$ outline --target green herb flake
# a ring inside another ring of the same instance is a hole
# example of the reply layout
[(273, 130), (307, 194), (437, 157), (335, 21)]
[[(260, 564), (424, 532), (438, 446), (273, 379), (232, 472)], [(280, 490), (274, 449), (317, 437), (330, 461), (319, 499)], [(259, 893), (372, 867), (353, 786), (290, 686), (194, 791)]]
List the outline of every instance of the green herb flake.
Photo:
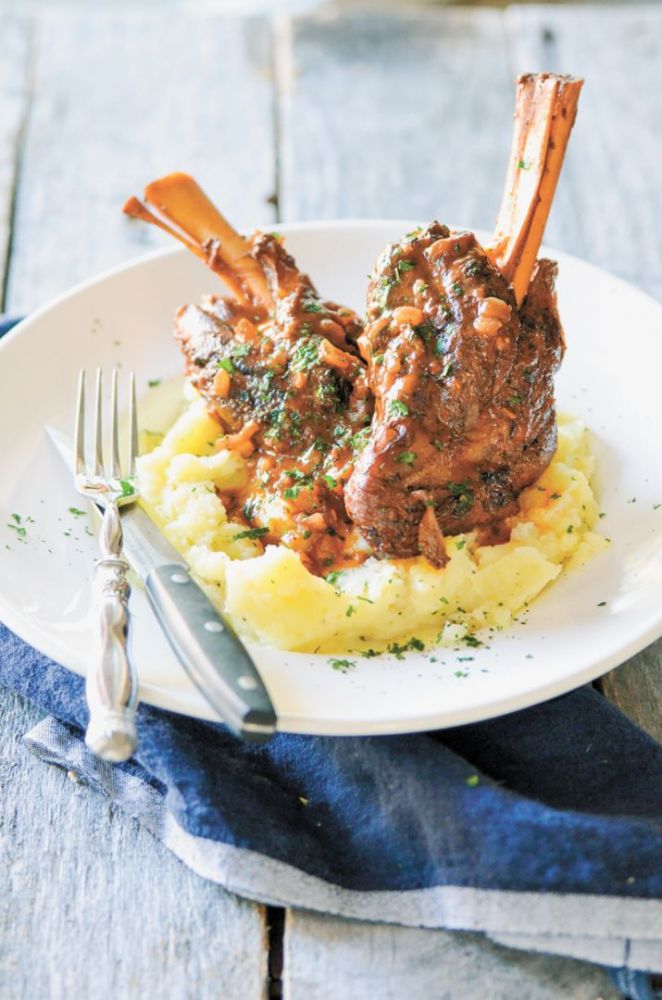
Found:
[(350, 670), (356, 667), (356, 662), (346, 659), (332, 658), (328, 661), (332, 669), (342, 673), (346, 673)]
[(244, 530), (234, 535), (233, 540), (248, 539), (254, 540), (262, 538), (270, 530), (266, 527), (256, 527)]
[(389, 402), (388, 410), (390, 415), (397, 416), (405, 416), (409, 415), (409, 407), (403, 401), (395, 399)]
[(86, 515), (86, 511), (79, 509), (75, 507), (69, 507), (68, 509), (69, 513), (76, 517), (81, 517)]
[(235, 372), (236, 370), (232, 360), (229, 358), (223, 358), (218, 361), (218, 367), (222, 369), (231, 374)]
[(466, 778), (465, 782), (467, 786), (472, 788), (478, 786), (480, 781), (479, 777), (476, 773)]
[(464, 289), (459, 283), (455, 282), (451, 287), (454, 294), (460, 298), (464, 296)]
[(605, 607), (607, 603), (606, 601), (602, 601), (597, 604), (598, 607)]
[(464, 636), (462, 641), (468, 646), (474, 648), (478, 648), (484, 645), (475, 635), (468, 634)]
[(338, 485), (336, 479), (330, 475), (324, 473), (321, 478), (322, 478), (328, 488), (331, 490), (335, 489)]
[(153, 388), (158, 387), (161, 383), (162, 379), (160, 378), (156, 378), (154, 379), (149, 379), (148, 382), (148, 387)]
[(232, 347), (232, 356), (239, 359), (247, 357), (250, 353), (252, 348), (251, 344), (246, 342), (247, 343), (238, 343)]
[(460, 550), (464, 548), (466, 544), (466, 540), (462, 538), (462, 540), (456, 542), (455, 545), (456, 549)]
[(455, 510), (455, 516), (460, 517), (469, 512), (473, 508), (475, 497), (467, 482), (466, 481), (461, 483), (449, 482), (446, 487), (450, 493), (456, 499)]
[(26, 533), (27, 535), (27, 530), (24, 526), (20, 526), (15, 524), (7, 523), (7, 527), (14, 531), (17, 537), (21, 540), (25, 539)]
[(353, 605), (349, 605), (346, 611), (346, 617), (350, 617), (355, 613), (356, 609)]
[(324, 312), (324, 307), (318, 302), (310, 301), (305, 303), (303, 307), (303, 311), (307, 313), (320, 313)]
[(395, 458), (395, 463), (402, 464), (411, 465), (415, 462), (417, 457), (415, 453), (410, 451), (402, 453)]
[(136, 494), (136, 489), (134, 483), (129, 479), (119, 479), (119, 483), (121, 488), (121, 497), (127, 497), (132, 496)]

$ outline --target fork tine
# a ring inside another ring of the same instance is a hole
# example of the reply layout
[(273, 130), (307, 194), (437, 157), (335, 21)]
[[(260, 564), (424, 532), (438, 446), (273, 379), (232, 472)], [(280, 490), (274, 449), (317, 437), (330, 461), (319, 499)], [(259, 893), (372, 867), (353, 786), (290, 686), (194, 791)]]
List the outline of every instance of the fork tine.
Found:
[(111, 478), (118, 480), (121, 476), (119, 450), (119, 428), (118, 405), (118, 369), (114, 368), (112, 373), (111, 392), (111, 451), (110, 474)]
[(94, 463), (93, 476), (104, 477), (103, 446), (102, 409), (102, 369), (98, 368), (96, 372), (94, 419)]
[(129, 433), (130, 437), (129, 446), (129, 470), (128, 475), (133, 478), (136, 473), (136, 459), (138, 455), (138, 425), (135, 374), (131, 372), (129, 378), (129, 390), (130, 394), (129, 403), (129, 420), (130, 426)]
[(84, 418), (85, 412), (85, 370), (81, 369), (79, 372), (75, 421), (74, 442), (75, 464), (75, 475), (85, 475), (85, 422)]

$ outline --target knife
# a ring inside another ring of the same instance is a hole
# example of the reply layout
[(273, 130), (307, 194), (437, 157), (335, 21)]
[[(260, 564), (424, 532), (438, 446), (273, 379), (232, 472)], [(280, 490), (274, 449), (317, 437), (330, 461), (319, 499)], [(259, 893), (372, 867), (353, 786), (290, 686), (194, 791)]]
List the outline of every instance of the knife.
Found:
[[(268, 692), (246, 648), (191, 576), (181, 556), (165, 538), (155, 524), (137, 503), (121, 509), (124, 556), (144, 584), (149, 602), (162, 629), (183, 668), (210, 705), (234, 734), (247, 741), (263, 742), (276, 732), (277, 716)], [(53, 428), (46, 426), (46, 432), (68, 469), (74, 469), (73, 445), (65, 435)], [(96, 504), (90, 503), (95, 515), (101, 514)]]

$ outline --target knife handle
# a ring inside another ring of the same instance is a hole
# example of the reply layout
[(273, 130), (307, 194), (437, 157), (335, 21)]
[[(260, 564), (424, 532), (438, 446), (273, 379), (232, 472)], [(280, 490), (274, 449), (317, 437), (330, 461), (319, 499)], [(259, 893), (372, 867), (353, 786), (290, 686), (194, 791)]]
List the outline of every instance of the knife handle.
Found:
[(250, 656), (242, 643), (230, 629), (182, 564), (172, 563), (152, 569), (146, 576), (145, 588), (152, 607), (168, 640), (184, 669), (209, 703), (234, 734), (248, 741), (263, 742), (276, 732), (276, 714), (268, 692)]

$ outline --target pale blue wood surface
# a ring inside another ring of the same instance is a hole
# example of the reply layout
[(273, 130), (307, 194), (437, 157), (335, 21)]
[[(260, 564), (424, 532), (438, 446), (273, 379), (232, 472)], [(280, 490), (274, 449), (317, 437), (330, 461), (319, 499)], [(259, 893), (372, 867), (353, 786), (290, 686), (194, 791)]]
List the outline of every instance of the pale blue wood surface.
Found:
[[(342, 216), (435, 216), (488, 229), (496, 212), (509, 142), (513, 74), (524, 67), (571, 70), (588, 76), (582, 115), (550, 226), (550, 242), (600, 263), (660, 295), (662, 252), (659, 121), (662, 88), (660, 14), (654, 7), (563, 8), (437, 10), (399, 15), (318, 14), (272, 28), (266, 21), (224, 19), (199, 9), (185, 14), (89, 13), (77, 8), (63, 15), (0, 16), (0, 273), (6, 254), (5, 306), (29, 310), (83, 277), (154, 244), (148, 228), (127, 226), (117, 210), (124, 197), (158, 174), (178, 167), (196, 173), (232, 219), (246, 225), (274, 220), (276, 186), (285, 219)], [(40, 714), (5, 692), (0, 698), (0, 988), (1, 997), (128, 996), (259, 998), (268, 990), (266, 926), (262, 908), (236, 899), (187, 870), (109, 802), (28, 756), (19, 739)], [(464, 936), (363, 925), (293, 913), (286, 924), (284, 988), (291, 1000), (333, 997), (471, 998), (471, 989), (538, 1000), (615, 996), (601, 970), (565, 960), (529, 957)], [(659, 726), (660, 654), (659, 643), (604, 681), (610, 696), (650, 729)], [(618, 55), (621, 39), (633, 58)]]

